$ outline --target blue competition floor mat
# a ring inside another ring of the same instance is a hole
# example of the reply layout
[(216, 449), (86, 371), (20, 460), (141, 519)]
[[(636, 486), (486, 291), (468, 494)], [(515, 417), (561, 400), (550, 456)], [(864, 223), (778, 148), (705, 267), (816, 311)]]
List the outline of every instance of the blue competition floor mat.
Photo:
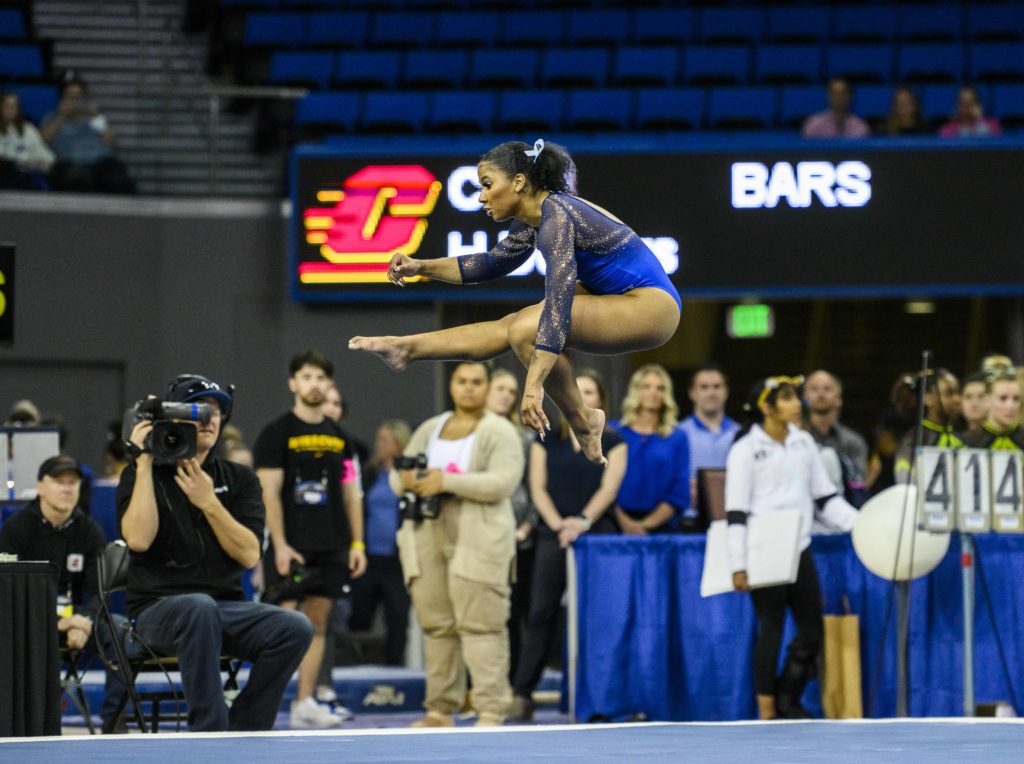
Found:
[(19, 740), (0, 740), (0, 760), (28, 764), (48, 764), (53, 761), (98, 762), (145, 760), (203, 762), (304, 762), (478, 762), (518, 764), (529, 761), (646, 762), (712, 761), (747, 762), (819, 762), (869, 764), (939, 762), (957, 764), (974, 761), (998, 764), (1021, 762), (1024, 748), (1024, 720), (926, 720), (922, 721), (844, 721), (647, 724), (536, 727), (495, 730), (371, 730), (306, 733), (275, 732), (243, 735), (229, 733), (140, 735)]

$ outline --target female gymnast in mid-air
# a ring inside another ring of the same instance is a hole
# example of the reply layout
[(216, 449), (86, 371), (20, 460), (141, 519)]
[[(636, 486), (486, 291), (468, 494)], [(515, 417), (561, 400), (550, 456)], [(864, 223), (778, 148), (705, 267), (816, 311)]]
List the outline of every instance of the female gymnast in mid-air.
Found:
[(566, 347), (589, 353), (612, 355), (659, 347), (673, 335), (680, 321), (681, 299), (657, 258), (632, 229), (605, 210), (576, 196), (576, 166), (565, 148), (538, 140), (533, 147), (521, 142), (506, 142), (492, 149), (479, 161), (480, 203), (494, 221), (513, 220), (507, 237), (488, 252), (451, 258), (415, 259), (397, 253), (390, 261), (388, 278), (401, 287), (406, 279), (417, 276), (454, 284), (473, 284), (505, 276), (528, 260), (536, 247), (546, 261), (545, 300), (500, 319), (409, 336), (352, 337), (348, 348), (376, 353), (392, 368), (399, 371), (415, 360), (488, 360), (512, 349), (527, 369), (521, 405), (522, 421), (542, 437), (551, 426), (542, 406), (545, 390), (564, 415), (587, 457), (598, 464), (606, 463), (600, 444), (606, 416), (601, 410), (587, 407), (581, 399), (571, 364), (562, 351)]

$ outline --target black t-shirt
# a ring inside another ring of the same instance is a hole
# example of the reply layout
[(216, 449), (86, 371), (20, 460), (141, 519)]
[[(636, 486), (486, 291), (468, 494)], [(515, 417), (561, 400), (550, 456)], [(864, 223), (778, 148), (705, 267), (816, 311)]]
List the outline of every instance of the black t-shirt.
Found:
[(265, 426), (258, 437), (253, 451), (255, 468), (282, 469), (284, 473), (281, 498), (286, 541), (298, 551), (347, 553), (351, 537), (351, 533), (344, 507), (342, 484), (359, 479), (349, 436), (334, 422), (326, 418), (318, 424), (308, 424), (289, 412)]
[(54, 527), (42, 515), (39, 499), (32, 501), (6, 521), (0, 529), (0, 553), (18, 555), (19, 561), (48, 561), (59, 569), (58, 595), (69, 595), (75, 608), (93, 616), (98, 608), (96, 557), (102, 553), (105, 546), (104, 534), (98, 523), (77, 507), (61, 527)]
[[(153, 466), (153, 479), (159, 518), (159, 527), (153, 543), (145, 553), (131, 553), (126, 601), (133, 616), (160, 597), (189, 593), (205, 593), (218, 600), (244, 600), (241, 578), (245, 568), (224, 551), (201, 510), (194, 506), (174, 481), (175, 466)], [(202, 469), (212, 476), (217, 497), (234, 519), (252, 531), (262, 546), (265, 516), (260, 483), (251, 469), (210, 455), (204, 462)], [(119, 523), (127, 510), (135, 484), (136, 469), (133, 463), (122, 473), (116, 496)]]
[[(547, 453), (547, 491), (561, 517), (578, 516), (599, 488), (605, 468), (593, 464), (581, 451), (575, 451), (571, 438), (553, 436), (545, 439), (541, 444)], [(605, 456), (616, 446), (625, 442), (622, 436), (614, 429), (606, 428), (602, 435), (602, 448)], [(545, 523), (540, 523), (540, 533), (552, 533)], [(604, 513), (598, 522), (610, 521), (608, 515)]]

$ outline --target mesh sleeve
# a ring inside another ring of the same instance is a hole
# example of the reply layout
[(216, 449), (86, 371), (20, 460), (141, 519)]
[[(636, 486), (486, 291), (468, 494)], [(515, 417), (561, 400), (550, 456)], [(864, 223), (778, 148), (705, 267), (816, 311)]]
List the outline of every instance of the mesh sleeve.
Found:
[(532, 254), (535, 248), (536, 233), (532, 227), (520, 221), (515, 221), (510, 227), (508, 236), (488, 252), (461, 256), (457, 260), (463, 284), (473, 284), (495, 279), (507, 275), (524, 263)]
[(537, 245), (545, 259), (547, 267), (545, 279), (545, 302), (539, 321), (536, 348), (556, 353), (561, 352), (568, 338), (571, 326), (571, 314), (577, 276), (577, 266), (575, 254), (575, 224), (563, 206), (551, 204), (539, 230)]

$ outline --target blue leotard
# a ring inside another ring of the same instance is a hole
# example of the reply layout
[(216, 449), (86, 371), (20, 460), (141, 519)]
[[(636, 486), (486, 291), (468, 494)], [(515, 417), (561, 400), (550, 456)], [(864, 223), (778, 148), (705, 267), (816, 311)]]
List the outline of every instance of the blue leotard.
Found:
[(657, 258), (632, 229), (602, 213), (589, 204), (573, 196), (551, 192), (542, 204), (542, 220), (538, 229), (517, 220), (510, 227), (508, 236), (488, 252), (457, 257), (463, 283), (468, 284), (490, 280), (509, 274), (527, 260), (535, 249), (539, 249), (546, 262), (545, 300), (539, 323), (536, 348), (560, 354), (569, 336), (572, 304), (577, 280), (592, 294), (622, 294), (639, 287), (657, 287), (670, 294), (681, 309), (681, 299)]

